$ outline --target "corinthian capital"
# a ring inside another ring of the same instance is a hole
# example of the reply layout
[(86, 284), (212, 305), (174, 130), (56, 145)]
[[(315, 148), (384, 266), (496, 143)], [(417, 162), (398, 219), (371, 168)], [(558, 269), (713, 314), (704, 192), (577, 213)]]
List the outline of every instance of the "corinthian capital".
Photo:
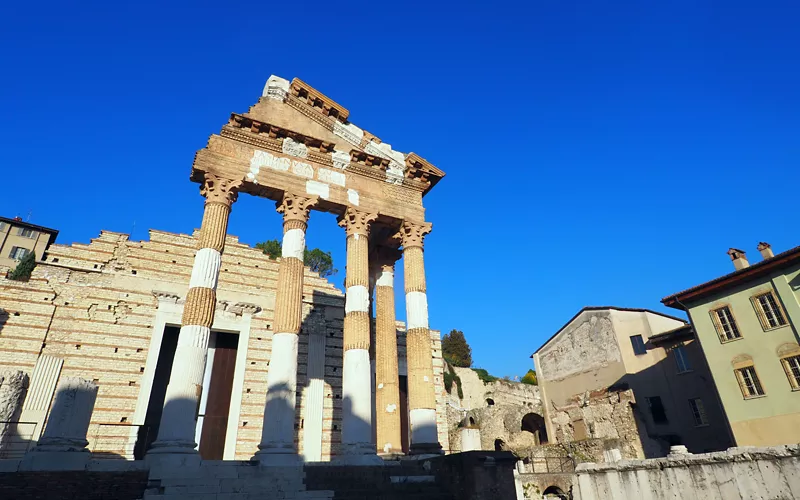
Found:
[(407, 221), (404, 221), (398, 233), (394, 234), (394, 238), (401, 241), (401, 243), (404, 248), (417, 247), (423, 247), (423, 240), (426, 235), (432, 231), (432, 223), (422, 223), (420, 224)]
[(242, 180), (232, 180), (209, 173), (205, 173), (204, 180), (200, 188), (200, 192), (206, 199), (206, 203), (218, 203), (223, 204), (229, 207), (238, 199), (238, 191), (242, 184)]
[(347, 208), (346, 212), (338, 218), (338, 225), (346, 229), (347, 236), (356, 235), (368, 235), (370, 223), (376, 219), (377, 219), (377, 214), (359, 211), (352, 208)]
[(317, 204), (319, 199), (318, 196), (309, 197), (305, 196), (300, 196), (285, 192), (282, 199), (276, 203), (276, 208), (277, 212), (283, 214), (284, 224), (300, 224), (304, 229), (309, 217), (311, 207)]

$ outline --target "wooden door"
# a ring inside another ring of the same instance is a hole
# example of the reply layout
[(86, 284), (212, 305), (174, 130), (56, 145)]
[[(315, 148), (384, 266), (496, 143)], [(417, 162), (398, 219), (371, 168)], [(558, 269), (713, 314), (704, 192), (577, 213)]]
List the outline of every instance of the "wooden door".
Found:
[(217, 332), (211, 376), (199, 448), (199, 453), (204, 460), (222, 460), (224, 451), (236, 359), (239, 335), (235, 334)]

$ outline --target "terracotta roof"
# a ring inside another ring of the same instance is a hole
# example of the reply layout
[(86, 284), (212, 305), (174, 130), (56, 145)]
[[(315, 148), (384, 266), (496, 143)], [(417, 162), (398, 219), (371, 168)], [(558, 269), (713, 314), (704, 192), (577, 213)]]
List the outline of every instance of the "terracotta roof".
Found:
[(688, 300), (695, 300), (708, 295), (759, 277), (769, 273), (777, 269), (800, 262), (800, 245), (784, 252), (741, 269), (666, 297), (661, 300), (664, 305), (681, 310), (686, 310), (682, 303)]
[(612, 306), (585, 306), (568, 321), (554, 334), (546, 341), (530, 356), (531, 358), (543, 348), (579, 316), (586, 311), (591, 311), (612, 310), (632, 312), (647, 312), (665, 317), (686, 323), (685, 319), (673, 316), (646, 308), (631, 308)]

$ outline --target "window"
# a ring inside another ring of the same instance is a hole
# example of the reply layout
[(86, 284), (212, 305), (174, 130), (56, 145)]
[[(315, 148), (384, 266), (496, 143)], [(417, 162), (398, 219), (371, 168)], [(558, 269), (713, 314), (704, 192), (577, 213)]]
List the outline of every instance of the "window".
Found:
[(677, 346), (672, 349), (676, 364), (678, 373), (682, 373), (686, 372), (691, 371), (691, 368), (684, 346)]
[(32, 229), (28, 228), (19, 228), (18, 231), (18, 235), (23, 237), (30, 238), (34, 239), (37, 235), (37, 232)]
[(635, 355), (642, 355), (646, 354), (646, 348), (644, 344), (643, 339), (641, 335), (635, 335), (630, 337), (631, 342)]
[(4, 232), (7, 224), (4, 222), (0, 222), (0, 232)]
[(702, 399), (698, 398), (689, 399), (689, 404), (694, 418), (695, 426), (703, 426), (708, 425), (708, 422), (703, 403)]
[(785, 316), (773, 291), (754, 296), (751, 300), (764, 330), (768, 330), (786, 325), (787, 323)]
[(794, 356), (788, 357), (781, 359), (782, 364), (793, 390), (800, 390), (800, 355), (796, 355)]
[(724, 306), (711, 311), (711, 315), (721, 341), (724, 342), (740, 338), (741, 336), (729, 306)]
[(668, 421), (663, 404), (660, 397), (656, 396), (646, 398), (654, 423), (659, 424), (667, 423)]
[(753, 365), (740, 368), (735, 370), (736, 375), (742, 392), (745, 399), (762, 396), (766, 394), (761, 384)]
[(19, 260), (25, 257), (25, 256), (31, 251), (27, 249), (22, 247), (12, 247), (12, 249), (9, 255), (10, 258)]

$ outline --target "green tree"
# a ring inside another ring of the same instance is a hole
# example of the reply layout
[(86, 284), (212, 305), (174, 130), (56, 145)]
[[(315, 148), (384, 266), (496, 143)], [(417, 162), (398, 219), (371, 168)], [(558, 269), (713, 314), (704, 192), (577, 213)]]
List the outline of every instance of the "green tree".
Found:
[(36, 261), (35, 252), (31, 251), (24, 256), (13, 270), (9, 273), (8, 278), (13, 280), (22, 281), (27, 281), (30, 277), (32, 272), (36, 265)]
[(527, 373), (522, 377), (521, 382), (526, 384), (533, 385), (538, 385), (537, 375), (536, 374), (535, 370), (531, 369), (529, 369)]
[(304, 255), (304, 264), (309, 267), (313, 271), (318, 273), (321, 277), (325, 278), (336, 274), (339, 271), (333, 267), (333, 260), (330, 252), (324, 252), (318, 248), (311, 250), (306, 249)]
[[(324, 252), (318, 248), (310, 250), (305, 248), (304, 255), (304, 265), (308, 266), (311, 270), (318, 273), (321, 277), (325, 278), (336, 274), (339, 271), (333, 267), (333, 262), (331, 252)], [(256, 243), (255, 248), (258, 248), (272, 260), (276, 259), (282, 255), (281, 243), (278, 239), (274, 239)]]
[(453, 329), (449, 334), (445, 334), (442, 339), (442, 351), (444, 359), (453, 366), (458, 367), (471, 367), (472, 364), (471, 349), (466, 340), (462, 331)]

